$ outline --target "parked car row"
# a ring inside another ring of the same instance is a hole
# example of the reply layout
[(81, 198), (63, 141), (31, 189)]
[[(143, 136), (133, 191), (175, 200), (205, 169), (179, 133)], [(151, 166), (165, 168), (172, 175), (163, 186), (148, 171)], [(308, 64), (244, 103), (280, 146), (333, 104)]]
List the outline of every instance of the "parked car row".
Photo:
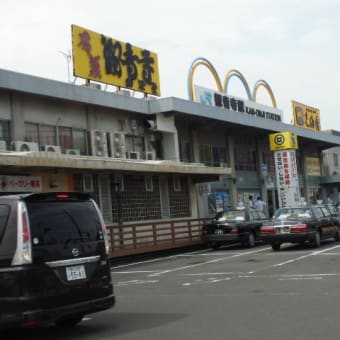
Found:
[(218, 213), (212, 222), (203, 226), (202, 235), (204, 241), (213, 249), (217, 249), (224, 244), (234, 242), (241, 242), (242, 246), (253, 247), (256, 240), (260, 240), (271, 245), (273, 250), (278, 251), (283, 243), (296, 243), (300, 244), (309, 243), (319, 248), (322, 240), (334, 238), (336, 242), (340, 240), (340, 213), (333, 207), (325, 205), (311, 205), (309, 206), (283, 207), (277, 210), (272, 218), (267, 218), (263, 212), (254, 209), (232, 210), (226, 212)]

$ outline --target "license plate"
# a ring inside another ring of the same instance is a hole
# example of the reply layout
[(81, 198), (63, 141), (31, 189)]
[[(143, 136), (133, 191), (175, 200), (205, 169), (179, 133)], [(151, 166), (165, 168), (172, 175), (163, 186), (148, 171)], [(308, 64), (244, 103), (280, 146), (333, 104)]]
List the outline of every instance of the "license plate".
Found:
[(277, 232), (282, 234), (286, 233), (290, 233), (290, 227), (279, 227), (278, 229), (277, 227)]
[(78, 265), (80, 266), (76, 266), (66, 267), (66, 270), (67, 280), (70, 281), (84, 279), (86, 279), (86, 274), (84, 265)]

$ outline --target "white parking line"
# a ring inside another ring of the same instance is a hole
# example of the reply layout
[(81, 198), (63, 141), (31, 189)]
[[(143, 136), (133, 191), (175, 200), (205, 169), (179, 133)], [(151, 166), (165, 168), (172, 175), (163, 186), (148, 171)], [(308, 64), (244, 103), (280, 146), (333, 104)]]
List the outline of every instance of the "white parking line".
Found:
[(285, 261), (277, 264), (272, 265), (272, 267), (276, 267), (283, 266), (287, 264), (290, 264), (299, 261), (308, 257), (318, 255), (329, 251), (340, 247), (340, 245), (338, 245), (336, 246), (322, 250), (316, 251), (313, 252), (302, 256)]
[(149, 275), (149, 277), (159, 276), (165, 274), (177, 271), (194, 268), (202, 265), (214, 263), (242, 256), (256, 253), (266, 251), (270, 248), (261, 248), (261, 249), (237, 254), (229, 256), (203, 262), (181, 267), (165, 270), (152, 274)]
[(113, 271), (111, 270), (112, 273), (117, 274), (130, 274), (147, 273), (153, 273), (158, 271), (155, 270), (144, 270), (128, 271)]
[(122, 281), (115, 283), (115, 287), (122, 286), (132, 285), (137, 285), (153, 283), (157, 283), (160, 281), (158, 280), (131, 280), (129, 281)]

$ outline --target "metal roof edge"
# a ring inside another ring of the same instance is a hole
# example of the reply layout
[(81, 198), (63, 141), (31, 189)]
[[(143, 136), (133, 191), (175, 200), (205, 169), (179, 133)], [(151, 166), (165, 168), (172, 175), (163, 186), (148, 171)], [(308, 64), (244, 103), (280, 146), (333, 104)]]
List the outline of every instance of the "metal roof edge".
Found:
[(147, 114), (149, 113), (149, 101), (144, 98), (138, 98), (105, 91), (86, 86), (78, 85), (39, 77), (11, 71), (0, 69), (0, 88), (15, 91), (36, 95), (70, 101), (87, 104), (101, 106)]

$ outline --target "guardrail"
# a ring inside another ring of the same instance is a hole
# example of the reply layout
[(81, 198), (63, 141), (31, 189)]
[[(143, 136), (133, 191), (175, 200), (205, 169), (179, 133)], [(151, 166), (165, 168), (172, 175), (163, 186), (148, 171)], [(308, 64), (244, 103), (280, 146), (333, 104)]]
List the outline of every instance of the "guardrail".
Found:
[(111, 257), (116, 257), (139, 254), (163, 250), (203, 244), (201, 236), (201, 232), (203, 224), (207, 223), (209, 219), (205, 218), (197, 219), (181, 219), (156, 221), (137, 223), (128, 223), (120, 225), (116, 224), (107, 226), (110, 241)]

